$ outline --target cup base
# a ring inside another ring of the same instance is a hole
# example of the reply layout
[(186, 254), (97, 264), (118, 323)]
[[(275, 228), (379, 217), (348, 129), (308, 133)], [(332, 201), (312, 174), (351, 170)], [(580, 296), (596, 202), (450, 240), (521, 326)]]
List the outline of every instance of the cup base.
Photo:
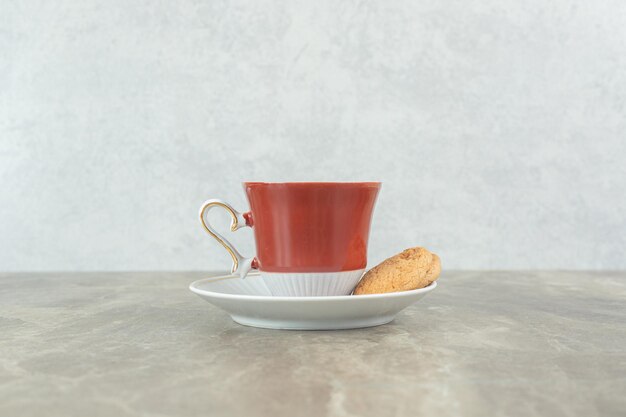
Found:
[(267, 287), (273, 296), (300, 296), (304, 297), (309, 296), (328, 296), (347, 295), (351, 294), (353, 290), (363, 275), (364, 269), (348, 271), (313, 273), (280, 273), (260, 271), (261, 276)]

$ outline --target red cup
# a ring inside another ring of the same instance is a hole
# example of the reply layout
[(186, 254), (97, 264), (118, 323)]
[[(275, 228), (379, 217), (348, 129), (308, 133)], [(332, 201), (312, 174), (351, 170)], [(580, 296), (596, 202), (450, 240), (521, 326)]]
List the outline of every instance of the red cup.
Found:
[[(367, 264), (367, 248), (371, 218), (377, 195), (381, 186), (380, 182), (352, 182), (348, 183), (332, 182), (277, 183), (245, 182), (244, 187), (250, 206), (250, 212), (240, 213), (221, 200), (207, 200), (200, 209), (200, 219), (205, 230), (227, 249), (233, 260), (232, 272), (245, 277), (251, 269), (259, 269), (263, 280), (273, 295), (344, 295), (350, 293), (360, 278)], [(232, 216), (231, 231), (247, 226), (253, 227), (257, 253), (256, 257), (245, 258), (222, 236), (213, 229), (206, 218), (208, 213), (215, 205), (225, 208)]]

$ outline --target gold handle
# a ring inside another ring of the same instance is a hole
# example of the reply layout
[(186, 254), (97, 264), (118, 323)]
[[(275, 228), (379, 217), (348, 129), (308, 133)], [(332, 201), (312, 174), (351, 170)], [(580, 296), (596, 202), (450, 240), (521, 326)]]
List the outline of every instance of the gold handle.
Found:
[(230, 242), (216, 231), (210, 224), (207, 217), (209, 211), (214, 207), (221, 207), (227, 210), (232, 217), (230, 230), (234, 232), (240, 228), (248, 226), (242, 213), (237, 212), (228, 204), (220, 200), (213, 199), (205, 202), (202, 206), (199, 214), (201, 223), (206, 232), (210, 234), (214, 238), (226, 249), (231, 256), (233, 263), (231, 273), (239, 273), (241, 278), (245, 277), (252, 267), (253, 258), (245, 258), (236, 250)]

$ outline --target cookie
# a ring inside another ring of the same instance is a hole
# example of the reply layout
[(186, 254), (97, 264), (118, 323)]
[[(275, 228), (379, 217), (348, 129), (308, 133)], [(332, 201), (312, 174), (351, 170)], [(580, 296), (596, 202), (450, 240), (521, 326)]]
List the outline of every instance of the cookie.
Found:
[(405, 250), (399, 254), (387, 259), (367, 272), (366, 272), (354, 291), (354, 295), (372, 294), (405, 291), (426, 287), (431, 283), (437, 279), (441, 271), (441, 266), (439, 257), (426, 249), (420, 247), (416, 247)]

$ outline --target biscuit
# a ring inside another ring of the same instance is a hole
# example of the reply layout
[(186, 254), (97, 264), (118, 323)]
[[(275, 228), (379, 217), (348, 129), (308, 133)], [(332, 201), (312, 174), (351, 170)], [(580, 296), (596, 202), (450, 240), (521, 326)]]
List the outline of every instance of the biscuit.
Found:
[(437, 255), (430, 252), (426, 248), (417, 247), (404, 250), (399, 254), (387, 259), (375, 267), (366, 272), (363, 277), (354, 290), (354, 295), (373, 294), (412, 290), (425, 287), (429, 285), (438, 278), (441, 271), (440, 259)]

